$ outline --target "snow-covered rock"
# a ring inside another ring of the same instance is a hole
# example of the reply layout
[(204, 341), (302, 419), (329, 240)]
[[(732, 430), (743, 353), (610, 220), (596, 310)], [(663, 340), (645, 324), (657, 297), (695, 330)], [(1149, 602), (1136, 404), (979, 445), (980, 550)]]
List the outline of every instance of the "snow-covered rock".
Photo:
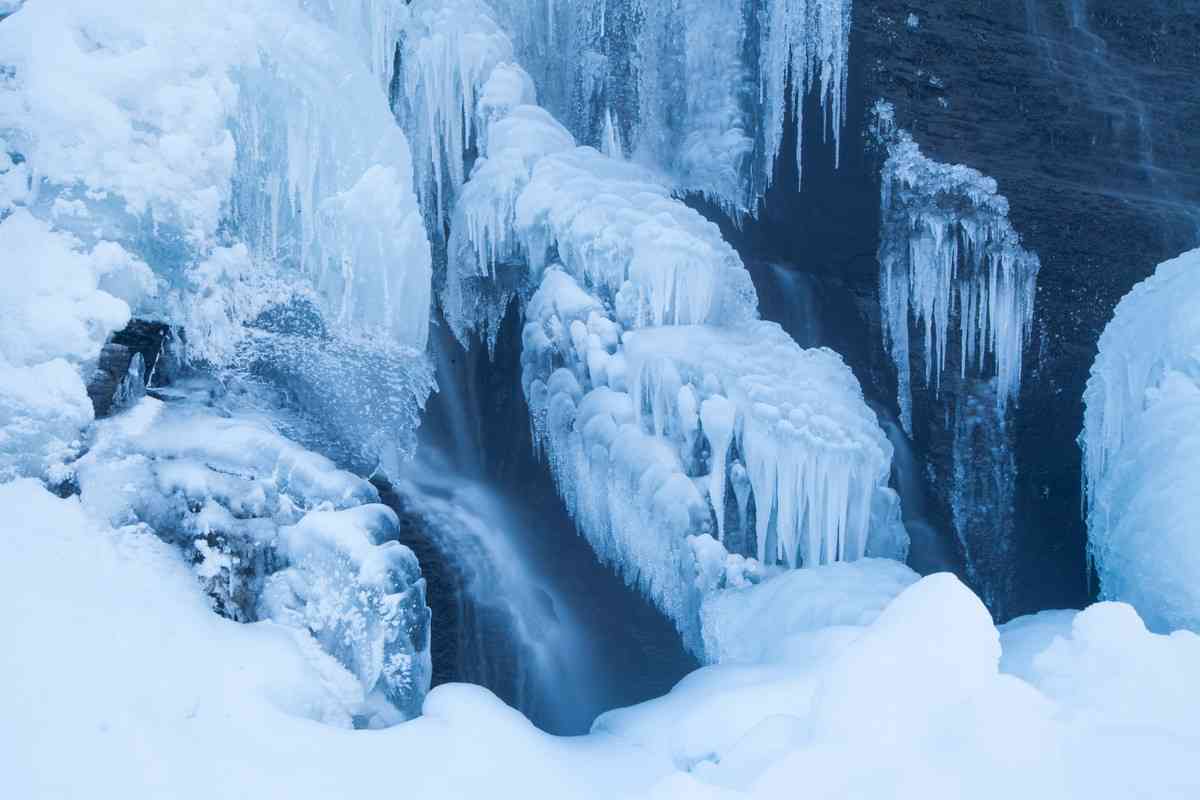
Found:
[(1200, 251), (1192, 251), (1163, 264), (1121, 300), (1103, 334), (1084, 396), (1086, 409), (1080, 442), (1083, 447), (1090, 559), (1099, 574), (1101, 597), (1132, 603), (1154, 631), (1167, 631), (1182, 627), (1200, 631), (1200, 504), (1195, 478), (1200, 465), (1200, 314)]

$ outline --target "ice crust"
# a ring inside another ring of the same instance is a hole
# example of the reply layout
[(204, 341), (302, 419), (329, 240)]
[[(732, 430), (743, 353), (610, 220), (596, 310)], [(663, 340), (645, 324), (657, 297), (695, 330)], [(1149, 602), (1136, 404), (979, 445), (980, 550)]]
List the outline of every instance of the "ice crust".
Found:
[(1016, 399), (1020, 386), (1024, 349), (1030, 337), (1039, 260), (1036, 254), (1023, 248), (1009, 221), (1007, 199), (999, 194), (994, 180), (966, 166), (942, 164), (925, 156), (906, 131), (894, 131), (887, 146), (888, 156), (882, 171), (882, 220), (880, 253), (880, 299), (885, 343), (897, 368), (901, 421), (906, 431), (912, 433), (912, 395), (910, 327), (918, 329), (920, 361), (924, 366), (924, 382), (937, 393), (946, 364), (951, 334), (957, 328), (959, 377), (979, 376), (996, 381), (995, 399), (1002, 410)]
[(1083, 450), (1090, 560), (1099, 575), (1101, 597), (1133, 603), (1151, 628), (1160, 631), (1188, 628), (1200, 631), (1200, 590), (1195, 579), (1200, 569), (1200, 540), (1197, 536), (1197, 495), (1193, 480), (1200, 462), (1200, 319), (1196, 312), (1200, 298), (1200, 251), (1195, 250), (1159, 265), (1154, 275), (1138, 284), (1121, 300), (1101, 338), (1085, 393), (1084, 429), (1079, 439)]
[(87, 454), (71, 465), (85, 509), (111, 526), (140, 526), (180, 549), (219, 613), (242, 622), (270, 619), (310, 635), (358, 680), (364, 701), (354, 713), (375, 728), (417, 716), (430, 681), (429, 612), (425, 602), (425, 583), (413, 552), (398, 543), (398, 521), (367, 482), (280, 434), (277, 421), (243, 396), (204, 379), (189, 379), (172, 388), (167, 402), (148, 396), (124, 413), (97, 423)]

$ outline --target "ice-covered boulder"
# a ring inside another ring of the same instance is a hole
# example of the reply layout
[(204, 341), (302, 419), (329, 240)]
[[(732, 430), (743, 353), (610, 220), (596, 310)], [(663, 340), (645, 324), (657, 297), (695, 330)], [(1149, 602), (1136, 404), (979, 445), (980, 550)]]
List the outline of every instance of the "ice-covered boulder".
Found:
[(146, 397), (130, 409), (98, 423), (88, 453), (72, 465), (85, 509), (114, 526), (142, 525), (181, 550), (219, 613), (240, 622), (269, 619), (312, 634), (322, 647), (358, 679), (367, 703), (359, 712), (366, 724), (380, 725), (417, 715), (430, 680), (429, 619), (424, 582), (414, 554), (398, 542), (398, 522), (370, 484), (288, 438), (279, 429), (303, 432), (304, 420), (289, 418), (249, 387), (226, 389), (209, 380), (191, 378), (155, 392), (168, 400)]
[(1139, 284), (1121, 300), (1101, 338), (1084, 397), (1086, 410), (1080, 442), (1083, 449), (1090, 559), (1099, 575), (1101, 597), (1133, 603), (1152, 630), (1167, 631), (1182, 627), (1200, 631), (1200, 477), (1200, 305), (1200, 249), (1159, 265), (1154, 275)]

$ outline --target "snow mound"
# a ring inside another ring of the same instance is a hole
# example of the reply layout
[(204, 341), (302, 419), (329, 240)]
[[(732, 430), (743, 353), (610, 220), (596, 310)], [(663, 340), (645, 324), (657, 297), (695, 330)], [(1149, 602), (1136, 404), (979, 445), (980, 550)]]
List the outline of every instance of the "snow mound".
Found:
[(425, 584), (413, 553), (398, 543), (398, 522), (368, 483), (281, 435), (270, 417), (250, 410), (216, 385), (195, 378), (171, 389), (168, 403), (149, 396), (124, 413), (97, 423), (90, 451), (73, 465), (84, 507), (112, 526), (142, 525), (181, 550), (220, 614), (242, 622), (268, 618), (313, 635), (323, 648), (359, 680), (366, 705), (358, 711), (369, 725), (381, 725), (416, 716), (430, 682), (429, 611), (425, 603)]
[[(191, 800), (279, 795), (305, 800), (367, 796), (402, 773), (411, 792), (427, 798), (498, 797), (612, 798), (634, 796), (670, 767), (613, 737), (562, 739), (545, 735), (482, 687), (448, 684), (430, 691), (422, 717), (384, 730), (349, 730), (366, 701), (360, 682), (304, 634), (270, 621), (240, 625), (215, 615), (178, 550), (138, 527), (112, 529), (91, 519), (77, 500), (56, 498), (33, 480), (0, 484), (0, 602), (11, 614), (0, 659), (0, 680), (9, 689), (0, 696), (0, 763), (6, 794), (31, 800), (92, 797), (170, 797)], [(452, 769), (437, 768), (452, 751), (463, 761)], [(63, 754), (69, 754), (74, 768), (63, 770)], [(82, 658), (87, 678), (80, 680)]]
[(1182, 627), (1200, 631), (1200, 589), (1194, 577), (1200, 573), (1200, 539), (1197, 532), (1197, 495), (1194, 476), (1200, 465), (1200, 321), (1195, 310), (1200, 302), (1200, 249), (1161, 264), (1153, 276), (1138, 284), (1121, 300), (1101, 338), (1084, 397), (1086, 409), (1080, 442), (1083, 448), (1090, 558), (1099, 575), (1101, 597), (1126, 601), (1136, 606), (1152, 630), (1166, 631)]
[[(966, 166), (942, 164), (923, 155), (907, 131), (889, 132), (888, 156), (882, 171), (882, 220), (880, 253), (880, 297), (885, 343), (897, 368), (901, 421), (906, 431), (912, 433), (912, 408), (910, 326), (918, 328), (925, 383), (937, 391), (946, 365), (950, 333), (957, 327), (959, 337), (958, 358), (960, 376), (975, 375), (996, 379), (995, 399), (1001, 411), (1016, 398), (1020, 385), (1024, 349), (1031, 333), (1036, 279), (1041, 264), (1036, 254), (1021, 247), (1020, 238), (1010, 224), (1008, 202), (999, 194), (994, 180)], [(888, 108), (877, 109), (887, 123)]]

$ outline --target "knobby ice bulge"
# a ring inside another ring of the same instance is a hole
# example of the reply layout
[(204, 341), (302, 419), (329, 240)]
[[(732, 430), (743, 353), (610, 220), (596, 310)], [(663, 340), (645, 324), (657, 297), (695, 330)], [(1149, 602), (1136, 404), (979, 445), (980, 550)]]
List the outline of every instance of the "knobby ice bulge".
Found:
[[(1077, 393), (1080, 468), (1072, 476), (1086, 527), (1086, 548), (1041, 527), (1042, 551), (1026, 546), (1022, 474), (1065, 457), (1028, 448), (1028, 410), (1073, 384), (1053, 370), (1050, 304), (1070, 301), (1053, 232), (1029, 216), (1030, 190), (988, 155), (955, 158), (913, 99), (947, 84), (934, 70), (908, 95), (877, 90), (909, 63), (888, 54), (971, 24), (982, 40), (1018, 23), (1051, 42), (1044, 18), (973, 17), (930, 0), (905, 5), (867, 0), (266, 0), (19, 0), (0, 3), (0, 583), (7, 629), (0, 661), (0, 786), (7, 797), (352, 797), (395, 787), (426, 797), (990, 797), (1199, 797), (1200, 560), (1196, 526), (1200, 249), (1147, 265), (1109, 301), (1087, 352), (1090, 377)], [(1031, 559), (1070, 559), (1090, 588), (1074, 608), (1046, 607), (1018, 581)], [(1113, 10), (1065, 2), (1060, 35), (1105, 43)], [(1185, 173), (1143, 175), (1170, 203), (1146, 206), (1148, 218), (1200, 202)], [(1152, 25), (1164, 64), (1179, 25), (1200, 25), (1200, 9), (1184, 9)], [(1142, 74), (1113, 38), (1112, 75)]]

